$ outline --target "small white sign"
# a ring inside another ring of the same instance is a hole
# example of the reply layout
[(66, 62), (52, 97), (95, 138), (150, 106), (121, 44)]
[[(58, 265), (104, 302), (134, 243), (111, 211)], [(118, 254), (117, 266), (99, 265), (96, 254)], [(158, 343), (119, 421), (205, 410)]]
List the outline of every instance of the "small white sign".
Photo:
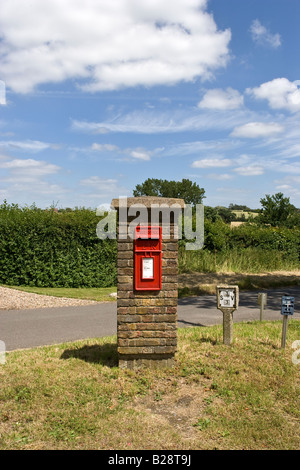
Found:
[(142, 261), (142, 278), (145, 279), (153, 279), (154, 275), (154, 259), (152, 258), (143, 258)]
[(235, 305), (235, 293), (234, 289), (224, 289), (220, 290), (219, 297), (220, 307), (228, 307), (228, 308), (236, 306)]

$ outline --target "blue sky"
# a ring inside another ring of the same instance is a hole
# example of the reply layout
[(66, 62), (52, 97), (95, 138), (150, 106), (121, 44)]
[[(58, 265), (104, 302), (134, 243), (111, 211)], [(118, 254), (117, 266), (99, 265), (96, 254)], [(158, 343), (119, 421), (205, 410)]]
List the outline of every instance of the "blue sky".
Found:
[(300, 72), (299, 68), (300, 20), (300, 0), (115, 0), (31, 0), (1, 0), (0, 13), (0, 199), (21, 205), (34, 203), (41, 208), (55, 205), (59, 208), (81, 206), (93, 208), (110, 203), (112, 198), (131, 195), (136, 185), (149, 177), (172, 180), (190, 179), (206, 190), (205, 205), (245, 204), (252, 208), (260, 207), (260, 199), (266, 194), (282, 193), (300, 208)]

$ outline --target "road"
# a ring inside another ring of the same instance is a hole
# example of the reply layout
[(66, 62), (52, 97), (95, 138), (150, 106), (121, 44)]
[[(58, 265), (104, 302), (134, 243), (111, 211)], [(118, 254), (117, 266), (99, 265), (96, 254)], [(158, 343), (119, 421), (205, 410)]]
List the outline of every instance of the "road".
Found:
[[(117, 326), (117, 317), (116, 302), (111, 302), (94, 305), (74, 307), (46, 308), (27, 310), (0, 310), (0, 340), (4, 342), (7, 351), (61, 343), (83, 339), (108, 336), (116, 334)], [(222, 314), (216, 307), (216, 295), (205, 295), (204, 296), (184, 298), (178, 300), (178, 327), (208, 326), (222, 323)], [(282, 295), (286, 294), (295, 296), (295, 319), (300, 319), (300, 312), (298, 299), (300, 298), (300, 287), (265, 290), (268, 294), (268, 300), (263, 320), (281, 320), (280, 308)], [(234, 314), (234, 322), (258, 320), (260, 314), (257, 302), (258, 291), (245, 292), (240, 291), (240, 307)]]

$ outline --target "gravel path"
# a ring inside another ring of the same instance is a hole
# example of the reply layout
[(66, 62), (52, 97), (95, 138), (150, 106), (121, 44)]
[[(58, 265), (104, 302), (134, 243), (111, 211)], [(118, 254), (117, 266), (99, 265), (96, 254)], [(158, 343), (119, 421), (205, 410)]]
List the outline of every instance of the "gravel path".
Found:
[(65, 298), (56, 297), (31, 293), (26, 292), (0, 286), (0, 310), (13, 310), (26, 309), (45, 308), (58, 307), (75, 306), (97, 304), (97, 301), (77, 299)]

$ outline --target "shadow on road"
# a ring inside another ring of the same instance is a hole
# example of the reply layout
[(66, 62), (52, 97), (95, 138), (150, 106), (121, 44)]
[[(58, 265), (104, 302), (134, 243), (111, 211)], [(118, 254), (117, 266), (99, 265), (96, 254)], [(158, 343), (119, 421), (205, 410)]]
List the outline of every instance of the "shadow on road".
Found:
[(108, 343), (103, 345), (86, 345), (80, 348), (66, 349), (63, 353), (60, 358), (66, 360), (71, 358), (75, 358), (91, 363), (97, 363), (106, 366), (110, 367), (114, 367), (118, 366), (117, 344)]

